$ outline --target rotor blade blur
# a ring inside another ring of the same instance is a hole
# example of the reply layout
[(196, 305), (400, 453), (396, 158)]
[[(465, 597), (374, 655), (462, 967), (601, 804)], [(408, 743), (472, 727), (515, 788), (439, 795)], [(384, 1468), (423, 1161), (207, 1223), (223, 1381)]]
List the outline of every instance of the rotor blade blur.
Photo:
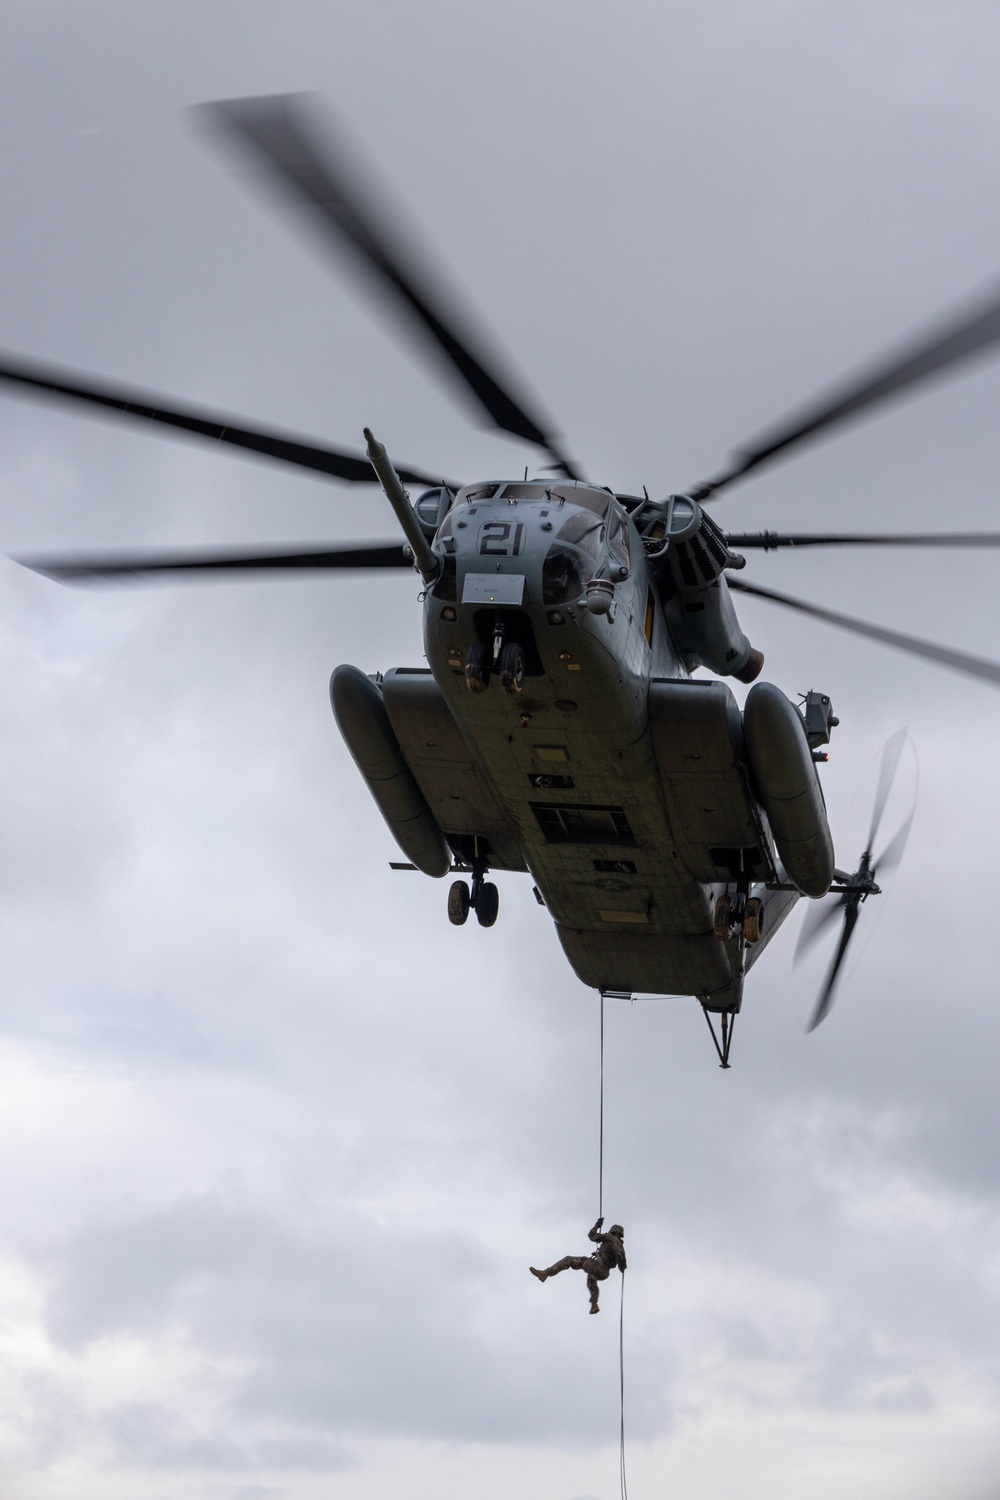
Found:
[(69, 557), (22, 556), (12, 559), (28, 569), (64, 584), (96, 584), (115, 581), (142, 581), (158, 575), (191, 576), (210, 574), (247, 574), (259, 572), (313, 571), (369, 569), (413, 569), (413, 561), (400, 542), (389, 544), (370, 544), (344, 548), (313, 548), (294, 551), (230, 553), (191, 551), (173, 553), (157, 552), (76, 555)]
[(821, 620), (827, 623), (918, 657), (1000, 686), (1000, 664), (938, 645), (800, 600), (728, 575), (727, 580), (730, 589), (746, 593)]
[(780, 548), (823, 546), (892, 546), (915, 547), (1000, 548), (1000, 532), (937, 534), (857, 534), (811, 533), (780, 534), (772, 532), (727, 534), (726, 540), (730, 546), (746, 549), (776, 550)]
[(793, 962), (798, 963), (807, 950), (811, 948), (844, 908), (845, 901), (842, 897), (828, 898), (808, 904), (795, 948)]
[(560, 450), (555, 438), (527, 408), (526, 401), (513, 395), (510, 381), (493, 372), (481, 339), (472, 336), (452, 297), (432, 285), (430, 276), (405, 241), (398, 210), (377, 210), (370, 193), (365, 192), (342, 147), (338, 149), (325, 122), (322, 126), (303, 95), (274, 95), (222, 101), (198, 106), (194, 113), (211, 128), (235, 141), (257, 166), (263, 165), (272, 179), (328, 238), (347, 243), (368, 271), (401, 300), (498, 428), (546, 449), (569, 478), (581, 477), (575, 464)]
[(898, 866), (905, 851), (914, 818), (916, 812), (911, 812), (906, 820), (881, 853), (873, 862), (873, 874), (890, 871)]
[[(0, 381), (11, 387), (11, 393), (27, 397), (60, 399), (129, 419), (146, 421), (177, 429), (199, 438), (231, 445), (265, 458), (354, 483), (378, 483), (367, 456), (338, 450), (272, 430), (242, 426), (227, 417), (191, 408), (186, 410), (163, 403), (157, 396), (125, 386), (108, 384), (87, 375), (30, 362), (8, 354), (0, 354)], [(446, 481), (415, 470), (402, 468), (398, 471), (404, 482), (434, 487)]]
[(718, 475), (688, 492), (697, 500), (702, 502), (761, 466), (832, 427), (977, 354), (989, 350), (1000, 341), (1000, 297), (994, 294), (957, 318), (946, 320), (934, 331), (852, 378), (736, 451), (729, 466)]
[(859, 909), (857, 903), (845, 906), (844, 917), (844, 926), (839, 943), (824, 986), (806, 1029), (807, 1033), (812, 1032), (825, 1019), (833, 1005), (836, 983), (849, 943), (858, 919)]
[(878, 833), (909, 731), (904, 728), (894, 732), (883, 748), (879, 777), (869, 833), (866, 845), (866, 852), (870, 857)]

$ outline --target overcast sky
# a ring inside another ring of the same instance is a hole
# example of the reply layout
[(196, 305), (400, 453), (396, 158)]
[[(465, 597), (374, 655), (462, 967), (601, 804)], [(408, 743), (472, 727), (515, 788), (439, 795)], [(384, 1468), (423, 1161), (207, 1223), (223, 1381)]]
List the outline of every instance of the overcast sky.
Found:
[[(579, 1277), (539, 1287), (526, 1267), (582, 1248), (597, 1210), (598, 998), (577, 984), (525, 877), (502, 876), (498, 926), (449, 927), (443, 883), (388, 871), (398, 853), (339, 739), (326, 696), (332, 667), (421, 664), (417, 583), (407, 575), (74, 593), (0, 562), (0, 1490), (19, 1499), (413, 1500), (612, 1500), (617, 1493), (617, 1285), (591, 1320)], [(0, 345), (356, 448), (367, 422), (400, 460), (472, 479), (519, 472), (535, 453), (476, 429), (446, 380), (341, 271), (192, 130), (183, 108), (204, 99), (303, 89), (319, 92), (596, 479), (664, 495), (716, 470), (726, 451), (840, 375), (991, 284), (1000, 269), (1000, 13), (992, 0), (619, 0), (504, 0), (491, 8), (452, 0), (6, 1), (0, 21)], [(883, 740), (908, 724), (919, 755), (920, 800), (909, 853), (882, 903), (870, 902), (834, 1015), (814, 1036), (802, 1035), (828, 953), (793, 969), (796, 916), (749, 979), (730, 1072), (721, 1078), (695, 1001), (664, 999), (609, 1008), (605, 1209), (627, 1227), (626, 1349), (630, 1479), (635, 1500), (659, 1496), (988, 1500), (1000, 1493), (1000, 1195), (995, 883), (998, 694), (994, 689), (741, 598), (740, 619), (785, 692), (828, 691), (841, 719), (824, 779), (841, 866), (858, 858)], [(378, 495), (4, 397), (0, 404), (0, 554), (65, 547), (393, 539), (393, 518)], [(984, 362), (738, 488), (715, 511), (732, 528), (1000, 529), (1000, 361)], [(755, 557), (753, 579), (999, 660), (998, 555), (850, 555)]]

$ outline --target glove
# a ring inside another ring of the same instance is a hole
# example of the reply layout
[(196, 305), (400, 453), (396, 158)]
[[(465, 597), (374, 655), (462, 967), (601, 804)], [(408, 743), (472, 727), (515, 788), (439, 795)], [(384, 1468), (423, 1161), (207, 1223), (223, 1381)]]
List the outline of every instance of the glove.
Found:
[(600, 1230), (603, 1225), (604, 1221), (604, 1216), (599, 1217), (594, 1226), (596, 1230)]

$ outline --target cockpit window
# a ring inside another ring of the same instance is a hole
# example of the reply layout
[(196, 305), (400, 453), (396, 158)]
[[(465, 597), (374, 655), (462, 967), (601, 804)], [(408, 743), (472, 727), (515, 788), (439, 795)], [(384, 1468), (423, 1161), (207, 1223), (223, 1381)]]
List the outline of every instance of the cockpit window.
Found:
[(581, 596), (589, 579), (594, 576), (601, 555), (604, 527), (601, 517), (587, 510), (572, 509), (561, 527), (545, 559), (542, 572), (543, 602), (546, 606), (566, 603)]
[(557, 541), (571, 544), (582, 549), (596, 560), (599, 555), (601, 538), (604, 529), (600, 518), (587, 511), (574, 510), (557, 532)]
[(469, 486), (459, 491), (454, 503), (455, 507), (500, 498), (515, 502), (534, 502), (573, 505), (582, 507), (603, 518), (606, 514), (612, 499), (611, 492), (596, 487), (572, 482), (547, 483), (543, 481), (508, 481), (483, 483)]
[(542, 500), (548, 497), (551, 492), (551, 485), (541, 482), (514, 482), (503, 485), (503, 498), (521, 500)]
[(493, 482), (469, 486), (459, 491), (455, 501), (455, 506), (475, 503), (493, 498), (501, 488), (501, 484)]
[(562, 497), (569, 503), (584, 507), (599, 517), (604, 518), (612, 499), (611, 492), (593, 487), (569, 483), (552, 485), (552, 494), (557, 497)]
[(628, 529), (625, 519), (621, 512), (615, 506), (608, 517), (607, 540), (608, 550), (613, 560), (621, 566), (628, 568), (630, 564), (630, 559)]

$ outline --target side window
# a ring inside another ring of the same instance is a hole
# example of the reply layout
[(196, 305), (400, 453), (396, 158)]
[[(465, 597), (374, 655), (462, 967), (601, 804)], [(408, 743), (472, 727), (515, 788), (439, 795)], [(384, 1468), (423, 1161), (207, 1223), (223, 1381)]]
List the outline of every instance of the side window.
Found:
[(610, 514), (608, 524), (608, 549), (613, 560), (620, 565), (630, 567), (629, 541), (627, 524), (619, 511), (615, 507)]

